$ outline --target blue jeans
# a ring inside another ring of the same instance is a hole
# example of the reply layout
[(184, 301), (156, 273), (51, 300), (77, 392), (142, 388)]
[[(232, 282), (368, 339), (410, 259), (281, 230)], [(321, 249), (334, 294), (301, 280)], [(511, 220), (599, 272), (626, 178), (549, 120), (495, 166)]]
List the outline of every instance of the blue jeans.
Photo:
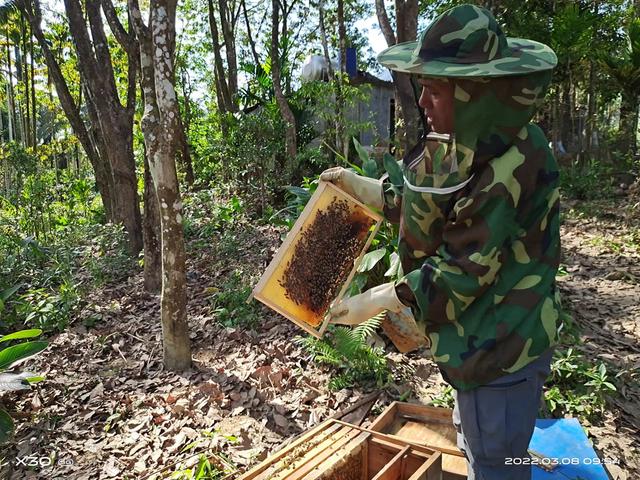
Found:
[(468, 391), (454, 391), (455, 405), (453, 416), (453, 422), (457, 432), (457, 443), (469, 462), (468, 471), (468, 480), (531, 480), (531, 466), (518, 464), (523, 462), (509, 462), (509, 458), (529, 458), (528, 447), (534, 429), (543, 385), (549, 373), (553, 348), (540, 357), (517, 372), (502, 377), (490, 383)]

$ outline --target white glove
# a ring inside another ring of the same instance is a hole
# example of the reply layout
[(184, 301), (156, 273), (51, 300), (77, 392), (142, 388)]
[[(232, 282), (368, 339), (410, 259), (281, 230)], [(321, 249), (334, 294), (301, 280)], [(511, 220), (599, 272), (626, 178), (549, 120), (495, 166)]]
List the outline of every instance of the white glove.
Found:
[(380, 285), (355, 296), (345, 299), (330, 309), (329, 313), (330, 317), (330, 322), (348, 325), (357, 325), (375, 316), (384, 311), (400, 312), (407, 307), (398, 299), (395, 288), (395, 284), (393, 282)]
[(320, 176), (320, 180), (332, 183), (361, 202), (368, 206), (381, 210), (384, 205), (382, 181), (371, 178), (361, 176), (349, 170), (339, 167), (333, 167), (323, 172)]

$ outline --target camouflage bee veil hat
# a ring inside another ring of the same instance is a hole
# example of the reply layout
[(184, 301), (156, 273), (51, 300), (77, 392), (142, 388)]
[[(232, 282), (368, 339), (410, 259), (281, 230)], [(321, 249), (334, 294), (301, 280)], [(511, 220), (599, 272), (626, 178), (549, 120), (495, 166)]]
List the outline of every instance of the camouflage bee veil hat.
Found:
[(389, 69), (410, 74), (439, 77), (488, 77), (520, 75), (551, 69), (557, 64), (557, 57), (551, 48), (541, 43), (525, 39), (506, 37), (490, 11), (483, 8), (467, 4), (452, 8), (436, 18), (420, 36), (419, 41), (405, 42), (391, 46), (378, 55), (378, 61)]

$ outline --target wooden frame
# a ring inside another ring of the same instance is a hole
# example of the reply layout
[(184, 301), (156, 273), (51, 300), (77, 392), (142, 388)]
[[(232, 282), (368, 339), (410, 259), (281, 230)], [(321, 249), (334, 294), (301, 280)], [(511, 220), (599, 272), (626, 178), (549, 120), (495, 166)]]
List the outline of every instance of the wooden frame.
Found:
[(305, 434), (288, 446), (272, 455), (250, 471), (241, 476), (237, 480), (323, 480), (350, 467), (349, 463), (356, 459), (357, 477), (364, 480), (441, 480), (441, 452), (422, 446), (414, 445), (383, 434), (337, 420), (327, 420)]
[(302, 230), (313, 222), (318, 211), (327, 207), (336, 199), (345, 200), (351, 205), (352, 209), (357, 209), (373, 220), (374, 224), (362, 249), (355, 261), (352, 269), (336, 297), (331, 304), (332, 306), (341, 300), (361, 261), (379, 228), (383, 217), (331, 183), (321, 181), (311, 198), (253, 290), (248, 300), (256, 299), (295, 323), (309, 333), (318, 338), (322, 337), (328, 325), (329, 318), (325, 314), (319, 322), (306, 322), (304, 318), (317, 320), (319, 317), (309, 310), (286, 298), (284, 288), (277, 282), (282, 275), (299, 239)]
[(466, 478), (467, 470), (467, 463), (462, 452), (458, 448), (456, 443), (457, 435), (452, 422), (452, 410), (444, 408), (433, 407), (402, 402), (394, 402), (377, 417), (368, 429), (379, 432), (414, 445), (423, 445), (442, 452), (443, 456), (442, 460), (443, 480), (457, 480)]

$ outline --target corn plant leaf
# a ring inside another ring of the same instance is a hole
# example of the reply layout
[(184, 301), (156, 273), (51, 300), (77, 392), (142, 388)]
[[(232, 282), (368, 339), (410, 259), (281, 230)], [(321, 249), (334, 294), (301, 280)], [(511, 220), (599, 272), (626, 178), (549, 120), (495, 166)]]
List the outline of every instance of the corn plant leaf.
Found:
[(26, 342), (3, 349), (0, 353), (0, 370), (4, 370), (16, 364), (17, 362), (25, 360), (35, 355), (48, 347), (48, 343), (43, 341), (36, 341), (34, 342)]
[(402, 171), (398, 163), (393, 156), (386, 152), (383, 156), (383, 164), (386, 171), (388, 173), (390, 182), (394, 185), (399, 186), (403, 185), (404, 181)]
[(5, 301), (10, 297), (22, 287), (22, 284), (18, 284), (3, 290), (0, 293), (0, 300)]
[(359, 157), (362, 163), (362, 174), (367, 177), (372, 178), (378, 178), (378, 172), (377, 165), (374, 159), (370, 158), (369, 154), (359, 142), (357, 139), (353, 138), (353, 142)]
[(355, 137), (352, 139), (356, 150), (360, 159), (363, 164), (363, 165), (370, 160), (369, 154), (368, 153), (363, 147), (358, 140)]
[(361, 273), (364, 272), (369, 271), (374, 268), (377, 263), (385, 256), (386, 252), (386, 248), (380, 248), (364, 255), (363, 259), (358, 267), (357, 272)]
[(23, 330), (19, 331), (0, 337), (0, 342), (3, 342), (11, 340), (22, 339), (32, 338), (37, 337), (42, 334), (42, 330), (38, 329), (29, 329), (27, 330)]

